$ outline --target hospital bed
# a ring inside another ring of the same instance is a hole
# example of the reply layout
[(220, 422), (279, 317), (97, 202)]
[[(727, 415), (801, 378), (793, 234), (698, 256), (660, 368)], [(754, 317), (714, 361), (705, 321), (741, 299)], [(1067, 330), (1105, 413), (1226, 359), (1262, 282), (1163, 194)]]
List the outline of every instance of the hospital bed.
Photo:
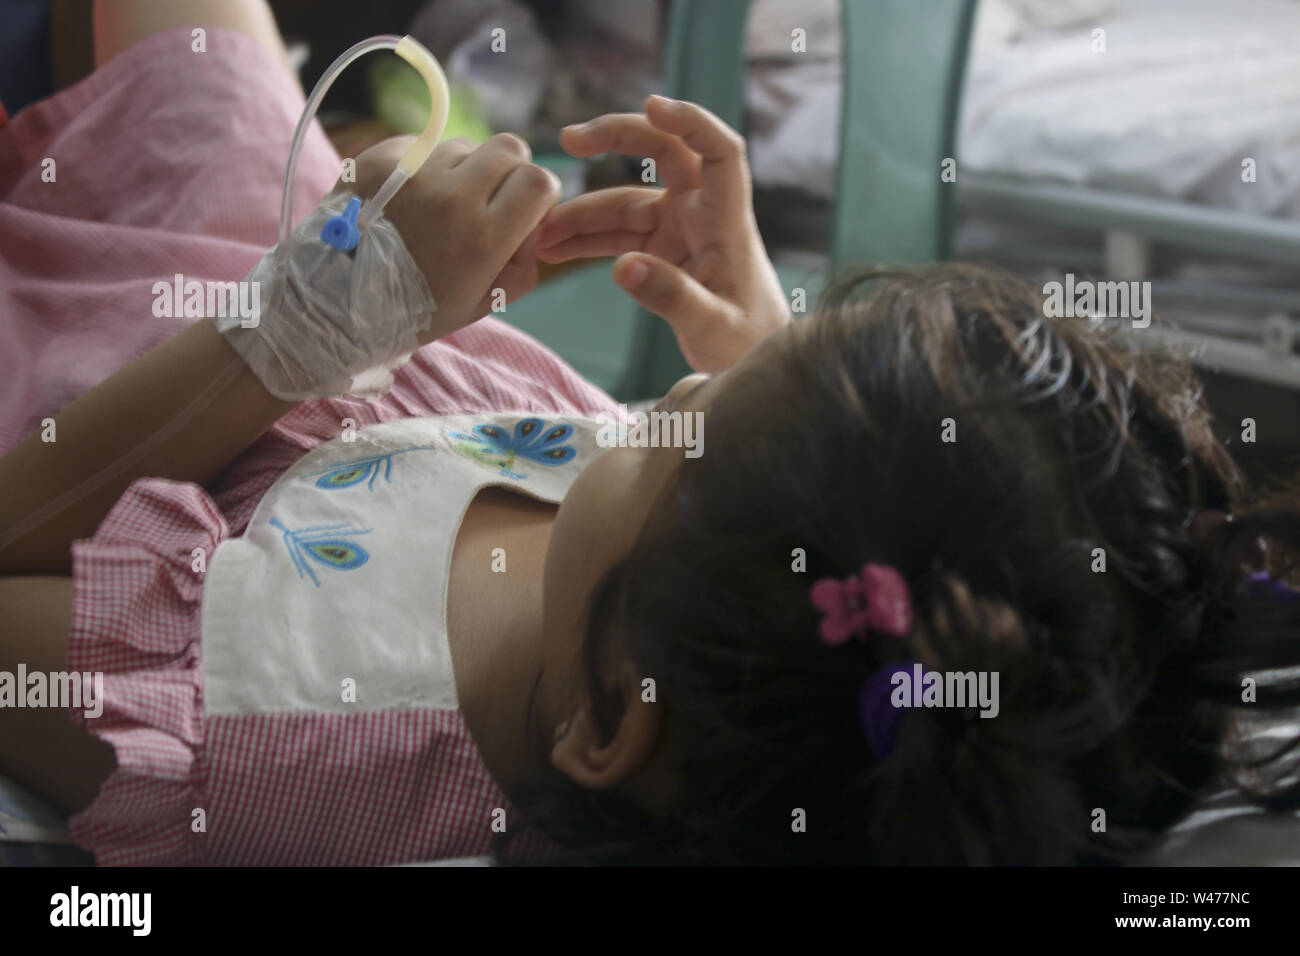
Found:
[[(958, 197), (963, 217), (991, 217), (1095, 234), (1097, 270), (1112, 280), (1148, 280), (1155, 257), (1200, 261), (1197, 269), (1157, 268), (1151, 287), (1162, 312), (1188, 330), (1147, 338), (1176, 341), (1207, 367), (1290, 389), (1300, 389), (1300, 272), (1300, 49), (1292, 39), (1300, 30), (1300, 4), (1287, 0), (1250, 0), (1228, 5), (1211, 0), (1075, 0), (1050, 7), (1029, 0), (983, 0), (965, 88), (959, 135), (962, 172)], [(1032, 266), (1045, 255), (1009, 240), (972, 250)], [(1050, 10), (1056, 21), (1045, 26), (1015, 12)]]
[[(950, 0), (921, 4), (897, 0), (811, 0), (782, 9), (779, 0), (673, 0), (667, 35), (663, 87), (668, 94), (701, 102), (738, 129), (755, 117), (776, 128), (751, 137), (751, 157), (759, 192), (773, 183), (800, 187), (783, 199), (824, 213), (828, 241), (813, 254), (772, 245), (786, 293), (802, 287), (811, 303), (828, 274), (845, 263), (866, 261), (923, 262), (956, 257), (989, 261), (1034, 278), (1079, 262), (1095, 278), (1148, 280), (1154, 263), (1171, 258), (1210, 263), (1151, 279), (1158, 310), (1188, 331), (1155, 331), (1139, 341), (1176, 343), (1207, 368), (1300, 392), (1300, 277), (1293, 271), (1300, 248), (1300, 82), (1300, 49), (1286, 39), (1300, 31), (1300, 5), (1291, 0), (1249, 0), (1251, 11), (1206, 0), (982, 0)], [(669, 329), (620, 293), (601, 261), (546, 284), (504, 316), (556, 349), (589, 377), (623, 400), (657, 395), (686, 370)], [(746, 17), (752, 7), (773, 47), (791, 22), (824, 32), (827, 6), (843, 52), (834, 69), (795, 65), (765, 105), (746, 84)], [(1008, 23), (1007, 10), (1036, 11), (1052, 29), (1035, 29), (1029, 16)], [(1106, 52), (1091, 51), (1092, 23), (1106, 24)], [(956, 183), (941, 182), (939, 164), (956, 157)], [(1238, 176), (1244, 156), (1256, 162), (1253, 183)], [(1128, 89), (1135, 84), (1159, 94), (1146, 102)], [(1214, 271), (1225, 256), (1235, 264), (1226, 275)]]
[[(834, 205), (832, 260), (869, 259), (916, 261), (952, 257), (988, 261), (1032, 277), (1057, 277), (1070, 266), (1113, 280), (1150, 280), (1159, 311), (1188, 331), (1147, 334), (1145, 342), (1175, 341), (1207, 367), (1287, 389), (1300, 389), (1300, 271), (1300, 50), (1291, 39), (1300, 31), (1300, 5), (1291, 0), (1143, 0), (983, 0), (979, 5), (952, 0), (907, 8), (869, 0), (843, 4), (843, 108), (838, 72), (792, 61), (775, 81), (763, 72), (751, 87), (751, 116), (760, 132), (750, 143), (757, 187), (801, 184), (808, 199)], [(942, 118), (944, 149), (885, 163), (910, 134), (893, 125), (917, 115)], [(828, 125), (838, 109), (842, 124), (839, 142), (806, 135), (811, 116)], [(957, 180), (945, 190), (935, 181), (939, 156), (957, 158)], [(843, 234), (846, 213), (876, 237)], [(927, 45), (908, 32), (918, 28), (943, 40)], [(904, 228), (909, 215), (933, 236)], [(894, 210), (872, 196), (899, 197)], [(909, 173), (921, 180), (900, 191)], [(809, 4), (819, 9), (835, 0), (808, 0)], [(770, 1), (755, 0), (756, 15)]]
[[(1102, 236), (1099, 260), (1117, 279), (1140, 274), (1154, 244), (1166, 244), (1291, 266), (1300, 252), (1300, 230), (1291, 219), (1269, 218), (1241, 208), (1190, 201), (1184, 196), (1135, 196), (1084, 175), (1071, 184), (1004, 168), (1011, 161), (976, 155), (971, 172), (961, 163), (956, 190), (939, 180), (940, 162), (956, 154), (962, 87), (976, 7), (972, 0), (848, 0), (843, 7), (844, 70), (830, 263), (876, 259), (922, 263), (952, 255), (957, 211), (1016, 217), (1046, 226), (1095, 231)], [(671, 333), (661, 320), (635, 307), (609, 279), (607, 263), (581, 269), (512, 306), (505, 317), (551, 343), (588, 375), (623, 398), (659, 393), (684, 369)], [(670, 21), (665, 86), (667, 94), (702, 102), (738, 129), (745, 124), (743, 45), (747, 0), (675, 0)], [(1300, 865), (1300, 818), (1259, 814), (1228, 789), (1211, 794), (1142, 863), (1172, 865)], [(90, 860), (68, 843), (63, 818), (12, 782), (0, 776), (0, 864), (71, 864)], [(1201, 360), (1240, 375), (1293, 388), (1300, 387), (1293, 319), (1271, 323), (1267, 342), (1252, 343), (1233, 336), (1181, 335), (1181, 340), (1200, 349)], [(1216, 296), (1261, 312), (1300, 314), (1300, 298), (1285, 289), (1228, 289), (1185, 282), (1169, 284), (1158, 296), (1204, 302)], [(1251, 738), (1276, 741), (1294, 730), (1296, 718), (1282, 715), (1253, 724)], [(816, 271), (777, 262), (787, 291), (801, 284), (816, 289)], [(589, 318), (597, 306), (604, 310), (598, 323)], [(482, 864), (479, 858), (442, 864)]]

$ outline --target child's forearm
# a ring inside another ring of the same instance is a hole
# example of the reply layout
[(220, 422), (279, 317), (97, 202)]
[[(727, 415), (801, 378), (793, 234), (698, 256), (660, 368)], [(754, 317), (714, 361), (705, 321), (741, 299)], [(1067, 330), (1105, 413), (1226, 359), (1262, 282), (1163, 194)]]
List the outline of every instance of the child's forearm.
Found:
[[(71, 574), (71, 542), (92, 535), (112, 506), (136, 477), (153, 476), (202, 484), (210, 480), (296, 404), (270, 394), (208, 321), (200, 321), (124, 368), (77, 399), (55, 417), (51, 442), (42, 437), (50, 430), (39, 428), (0, 461), (0, 574)], [(89, 481), (89, 487), (12, 541), (20, 523)]]

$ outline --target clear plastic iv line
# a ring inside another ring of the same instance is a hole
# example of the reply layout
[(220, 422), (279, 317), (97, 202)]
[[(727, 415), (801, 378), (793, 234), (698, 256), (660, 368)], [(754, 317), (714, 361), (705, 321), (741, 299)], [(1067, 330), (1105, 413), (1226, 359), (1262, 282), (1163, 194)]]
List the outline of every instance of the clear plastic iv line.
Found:
[(376, 195), (364, 204), (356, 222), (361, 233), (377, 218), (402, 185), (423, 165), (444, 131), (449, 111), (449, 91), (444, 73), (429, 51), (410, 36), (380, 35), (359, 42), (340, 55), (320, 78), (307, 101), (294, 133), (283, 186), (278, 244), (283, 249), (292, 225), (293, 185), (302, 140), (325, 95), (339, 74), (356, 59), (375, 50), (393, 50), (420, 73), (430, 91), (431, 107), (426, 127), (402, 158)]

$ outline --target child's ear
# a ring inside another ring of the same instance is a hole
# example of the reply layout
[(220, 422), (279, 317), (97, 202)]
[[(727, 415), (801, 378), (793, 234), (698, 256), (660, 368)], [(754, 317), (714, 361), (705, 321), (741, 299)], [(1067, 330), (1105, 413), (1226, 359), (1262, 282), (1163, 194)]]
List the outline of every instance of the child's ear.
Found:
[(646, 763), (658, 744), (662, 722), (661, 704), (643, 702), (641, 692), (642, 676), (629, 662), (619, 672), (616, 680), (607, 686), (607, 691), (621, 702), (613, 737), (606, 741), (595, 723), (589, 701), (574, 712), (551, 750), (551, 764), (581, 787), (595, 790), (608, 789), (617, 786)]

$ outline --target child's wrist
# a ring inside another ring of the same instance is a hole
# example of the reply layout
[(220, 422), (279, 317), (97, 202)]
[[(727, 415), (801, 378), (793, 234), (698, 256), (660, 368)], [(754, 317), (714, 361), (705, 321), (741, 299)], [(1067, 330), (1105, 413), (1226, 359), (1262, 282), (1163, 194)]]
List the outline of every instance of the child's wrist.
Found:
[(429, 329), (436, 306), (426, 280), (391, 223), (382, 216), (369, 225), (352, 250), (335, 248), (321, 240), (322, 225), (346, 206), (347, 195), (330, 196), (293, 233), (283, 246), (272, 247), (244, 281), (257, 285), (266, 309), (252, 319), (238, 315), (213, 317), (212, 323), (274, 398), (293, 402), (344, 394), (379, 395), (392, 386), (394, 372), (419, 345), (419, 333)]

